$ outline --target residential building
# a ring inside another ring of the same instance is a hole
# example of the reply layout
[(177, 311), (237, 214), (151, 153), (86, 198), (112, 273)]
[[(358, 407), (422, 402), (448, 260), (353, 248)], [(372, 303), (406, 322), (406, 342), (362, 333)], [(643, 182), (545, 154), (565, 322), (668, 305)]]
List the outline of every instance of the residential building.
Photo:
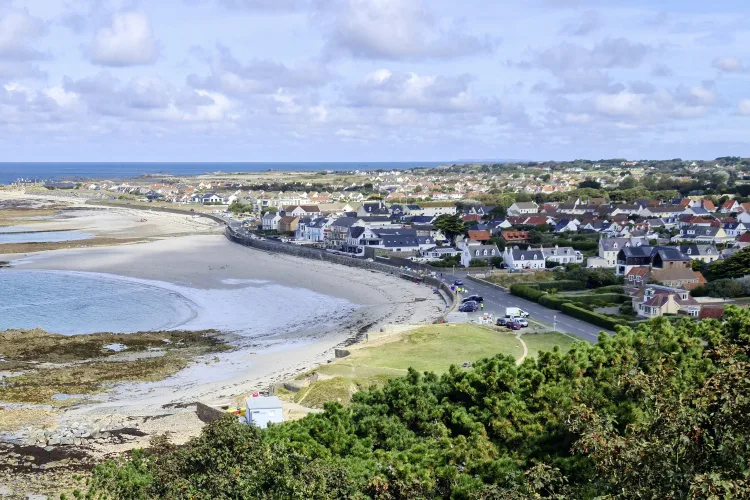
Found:
[(281, 216), (278, 222), (278, 231), (285, 233), (296, 232), (298, 225), (299, 221), (299, 217), (293, 216)]
[(617, 256), (620, 250), (632, 246), (640, 246), (647, 245), (648, 241), (642, 237), (629, 237), (627, 238), (602, 238), (599, 240), (598, 255), (607, 264), (605, 265), (596, 267), (616, 268), (617, 263)]
[(288, 206), (284, 208), (284, 212), (286, 216), (307, 217), (317, 217), (321, 215), (321, 211), (318, 205), (298, 205), (294, 206)]
[(277, 231), (279, 222), (281, 220), (281, 216), (274, 212), (268, 212), (262, 217), (261, 222), (261, 226), (263, 230), (270, 231)]
[(701, 308), (697, 301), (691, 297), (689, 292), (683, 289), (656, 285), (646, 285), (639, 290), (633, 298), (632, 302), (634, 311), (640, 316), (648, 318), (653, 318), (662, 316), (666, 314), (674, 314), (683, 313), (695, 318), (699, 317)]
[(516, 231), (503, 230), (501, 233), (501, 237), (505, 240), (506, 244), (510, 244), (519, 243), (528, 244), (530, 236), (528, 231)]
[(324, 240), (326, 248), (343, 250), (346, 245), (349, 229), (350, 228), (355, 225), (364, 225), (360, 219), (356, 217), (341, 217), (332, 221), (327, 231), (324, 231)]
[(435, 247), (428, 248), (421, 251), (422, 257), (436, 260), (440, 260), (446, 257), (457, 255), (461, 252), (453, 247), (445, 246), (441, 247), (433, 246)]
[(534, 214), (538, 213), (538, 206), (535, 202), (532, 201), (528, 202), (516, 202), (511, 205), (507, 210), (507, 215), (519, 215)]
[(555, 247), (546, 249), (542, 247), (539, 249), (542, 251), (547, 262), (553, 262), (559, 264), (569, 264), (574, 263), (578, 264), (583, 263), (584, 258), (582, 253), (570, 247), (558, 247), (556, 244)]
[(714, 245), (684, 244), (679, 247), (681, 252), (686, 255), (692, 260), (698, 260), (703, 262), (710, 263), (719, 260), (719, 252)]
[(690, 268), (690, 258), (682, 253), (677, 247), (654, 247), (653, 246), (631, 246), (623, 248), (618, 253), (617, 260), (616, 275), (625, 276), (634, 266), (648, 266), (659, 269), (686, 268)]
[(357, 217), (378, 216), (389, 216), (390, 212), (384, 203), (380, 201), (375, 202), (366, 202), (361, 205), (360, 206), (357, 211)]
[(541, 249), (521, 250), (517, 247), (506, 247), (506, 248), (503, 254), (503, 261), (507, 268), (515, 270), (536, 269), (545, 269), (545, 258), (544, 253)]
[(679, 233), (672, 238), (671, 241), (676, 242), (710, 243), (712, 244), (724, 242), (733, 239), (728, 237), (722, 227), (708, 226), (701, 226), (691, 225), (689, 226), (680, 228)]
[(488, 267), (492, 258), (499, 257), (502, 255), (496, 245), (492, 244), (471, 243), (464, 246), (461, 253), (460, 263), (464, 267), (469, 267), (472, 260), (483, 260)]

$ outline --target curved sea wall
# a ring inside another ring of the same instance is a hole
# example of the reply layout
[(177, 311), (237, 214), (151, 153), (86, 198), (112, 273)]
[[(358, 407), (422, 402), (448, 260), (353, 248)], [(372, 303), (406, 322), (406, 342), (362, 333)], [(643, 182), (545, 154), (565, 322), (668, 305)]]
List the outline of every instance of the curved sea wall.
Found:
[[(237, 232), (230, 226), (226, 226), (225, 235), (230, 241), (260, 250), (327, 262), (372, 271), (381, 272), (402, 277), (406, 277), (402, 269), (385, 264), (333, 254), (321, 249), (252, 238), (247, 234)], [(454, 294), (446, 283), (430, 276), (420, 277), (426, 285), (439, 288), (445, 293), (439, 294), (446, 300), (448, 307), (452, 306), (455, 298)]]

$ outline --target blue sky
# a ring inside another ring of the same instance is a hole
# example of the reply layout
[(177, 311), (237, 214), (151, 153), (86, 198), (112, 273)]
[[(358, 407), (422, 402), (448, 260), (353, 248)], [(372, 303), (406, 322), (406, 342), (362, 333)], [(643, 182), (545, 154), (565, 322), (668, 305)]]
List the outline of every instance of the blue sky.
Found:
[(750, 155), (750, 8), (740, 1), (681, 1), (535, 0), (494, 2), (466, 0), (0, 0), (0, 161), (442, 161), (463, 158), (521, 158), (533, 160), (613, 157), (706, 159), (726, 155)]

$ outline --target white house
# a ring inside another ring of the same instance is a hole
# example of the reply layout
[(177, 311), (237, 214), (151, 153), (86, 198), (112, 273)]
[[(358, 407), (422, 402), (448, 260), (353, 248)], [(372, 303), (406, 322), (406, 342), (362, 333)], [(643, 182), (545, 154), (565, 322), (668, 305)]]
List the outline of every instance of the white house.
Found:
[(277, 396), (269, 396), (267, 397), (260, 396), (248, 398), (246, 402), (246, 422), (250, 425), (255, 425), (260, 428), (266, 428), (269, 423), (279, 423), (283, 422), (282, 403)]
[[(625, 247), (647, 245), (648, 241), (643, 237), (629, 237), (625, 238), (603, 238), (599, 240), (598, 256), (602, 261), (589, 259), (589, 267), (597, 267), (615, 268), (617, 264), (617, 256), (620, 250)], [(591, 266), (591, 263), (596, 263), (597, 265)], [(599, 265), (603, 260), (604, 265)]]
[(504, 264), (510, 269), (520, 270), (529, 269), (545, 269), (545, 257), (544, 253), (541, 249), (525, 250), (521, 250), (517, 247), (513, 248), (506, 247), (503, 257)]
[(471, 261), (475, 259), (486, 261), (488, 266), (491, 259), (497, 257), (501, 257), (501, 253), (495, 244), (489, 244), (471, 243), (463, 246), (461, 253), (460, 264), (464, 267), (469, 267)]
[(265, 214), (262, 218), (262, 230), (278, 230), (278, 225), (281, 218), (280, 214), (270, 212)]
[(317, 217), (321, 215), (320, 208), (316, 205), (299, 205), (295, 206), (290, 206), (284, 207), (284, 211), (287, 216), (302, 217)]
[(516, 215), (534, 214), (538, 213), (538, 206), (535, 202), (532, 201), (528, 202), (516, 202), (511, 205), (507, 210), (508, 215)]
[(553, 248), (544, 249), (543, 247), (540, 248), (544, 255), (546, 261), (550, 262), (554, 262), (558, 264), (583, 263), (584, 258), (582, 253), (570, 247), (558, 247), (557, 245)]
[(422, 250), (421, 253), (422, 257), (435, 260), (440, 260), (446, 257), (457, 255), (459, 252), (458, 250), (452, 247), (445, 246), (441, 247), (434, 246), (430, 248)]

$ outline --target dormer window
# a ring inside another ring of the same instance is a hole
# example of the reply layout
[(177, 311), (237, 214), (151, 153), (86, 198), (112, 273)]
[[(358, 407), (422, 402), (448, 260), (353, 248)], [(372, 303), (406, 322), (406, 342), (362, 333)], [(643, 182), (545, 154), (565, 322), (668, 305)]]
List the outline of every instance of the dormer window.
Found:
[(691, 249), (688, 249), (687, 252), (688, 255), (690, 255), (692, 251)]

